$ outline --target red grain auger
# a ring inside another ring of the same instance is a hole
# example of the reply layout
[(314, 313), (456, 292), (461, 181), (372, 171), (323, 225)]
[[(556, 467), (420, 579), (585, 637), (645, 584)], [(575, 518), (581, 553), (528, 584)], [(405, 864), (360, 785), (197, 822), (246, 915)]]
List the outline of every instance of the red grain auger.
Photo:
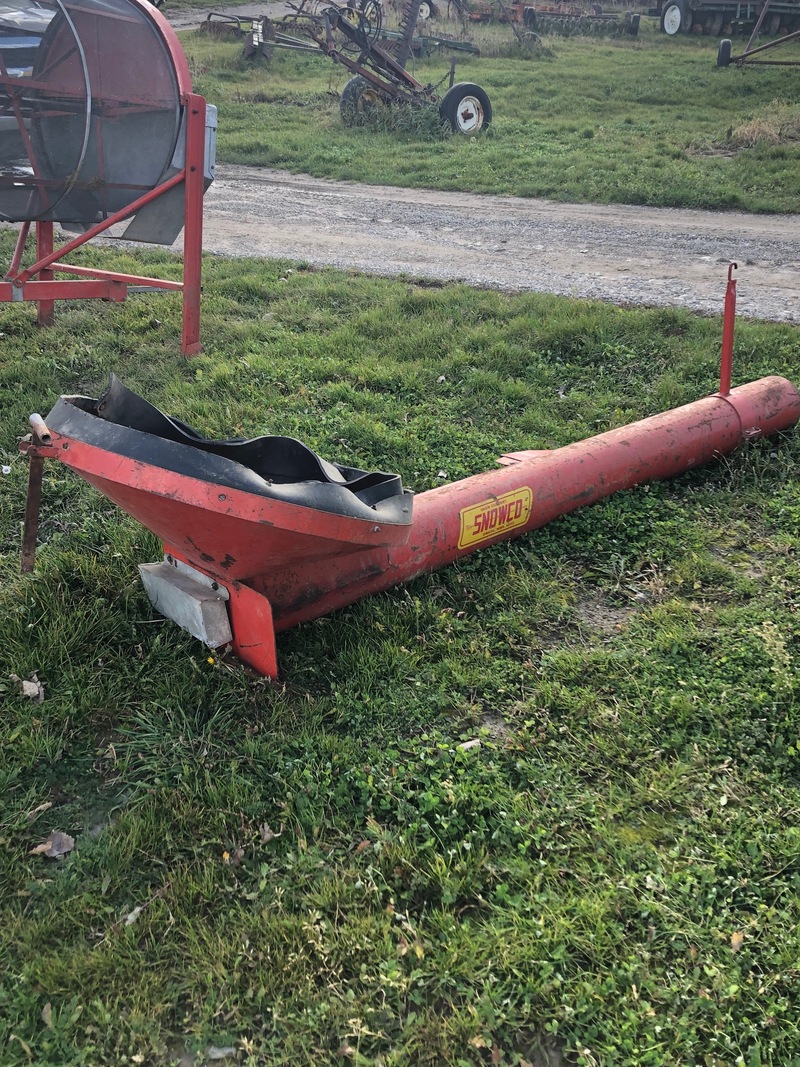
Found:
[(364, 471), (324, 461), (301, 443), (284, 436), (225, 441), (206, 440), (185, 424), (162, 413), (114, 379), (101, 399), (62, 396), (46, 419), (32, 415), (33, 432), (20, 447), (32, 459), (22, 569), (32, 569), (43, 459), (51, 456), (84, 478), (163, 540), (164, 562), (139, 566), (153, 606), (213, 648), (230, 646), (237, 657), (264, 676), (277, 677), (275, 633), (432, 571), (474, 551), (526, 533), (580, 507), (645, 481), (668, 478), (731, 453), (744, 442), (791, 428), (800, 418), (800, 393), (786, 378), (768, 377), (730, 390), (735, 284), (731, 268), (726, 298), (720, 391), (702, 400), (552, 451), (511, 452), (500, 457), (501, 467), (413, 496), (396, 475)]

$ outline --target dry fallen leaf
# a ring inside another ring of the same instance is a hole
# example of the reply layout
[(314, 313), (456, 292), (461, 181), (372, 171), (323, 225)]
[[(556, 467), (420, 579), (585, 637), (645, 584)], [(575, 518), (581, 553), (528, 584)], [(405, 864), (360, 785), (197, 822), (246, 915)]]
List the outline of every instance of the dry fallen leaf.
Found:
[(35, 855), (42, 854), (49, 858), (57, 858), (70, 852), (74, 847), (74, 839), (69, 835), (60, 831), (53, 831), (47, 839), (37, 846), (30, 850), (30, 855)]
[(356, 847), (353, 852), (357, 855), (363, 853), (366, 849), (370, 847), (371, 843), (370, 839), (363, 839)]
[(52, 1006), (50, 1002), (47, 1002), (42, 1010), (41, 1015), (42, 1020), (48, 1028), (52, 1028)]
[(20, 1044), (29, 1060), (33, 1059), (33, 1053), (27, 1042), (12, 1032), (9, 1036), (9, 1041), (16, 1040)]
[(742, 946), (744, 938), (744, 934), (739, 931), (734, 931), (731, 935), (730, 943), (732, 952), (736, 954)]
[(142, 906), (138, 906), (125, 916), (124, 923), (125, 926), (129, 926), (136, 922), (143, 909)]
[(51, 808), (53, 805), (52, 801), (47, 801), (40, 804), (31, 811), (28, 814), (26, 818), (28, 825), (34, 822), (38, 815)]
[(11, 681), (20, 684), (22, 695), (39, 703), (42, 703), (44, 699), (44, 689), (42, 685), (39, 681), (35, 672), (30, 676), (30, 680), (24, 680), (15, 674), (9, 676)]
[(356, 1049), (347, 1043), (343, 1043), (338, 1050), (338, 1055), (342, 1057), (350, 1057), (356, 1054)]
[(206, 1057), (211, 1060), (219, 1060), (234, 1055), (236, 1051), (235, 1047), (229, 1046), (221, 1047), (213, 1046), (209, 1046), (206, 1051)]
[(272, 830), (269, 824), (265, 822), (259, 826), (259, 830), (260, 838), (262, 843), (268, 843), (279, 835)]

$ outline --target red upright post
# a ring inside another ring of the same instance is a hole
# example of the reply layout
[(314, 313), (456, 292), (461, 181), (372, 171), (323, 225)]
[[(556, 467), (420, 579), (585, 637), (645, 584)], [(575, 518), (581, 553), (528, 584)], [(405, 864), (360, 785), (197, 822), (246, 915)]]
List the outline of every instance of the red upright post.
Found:
[(204, 187), (206, 100), (197, 94), (189, 94), (186, 99), (187, 122), (185, 177), (184, 240), (184, 266), (182, 351), (184, 355), (195, 355), (201, 350), (200, 337), (200, 314), (202, 259), (203, 199)]
[[(52, 222), (38, 221), (36, 225), (36, 255), (37, 261), (49, 256), (54, 251), (54, 226)], [(44, 327), (54, 325), (55, 319), (55, 302), (51, 300), (37, 300), (37, 325)], [(54, 271), (47, 269), (42, 269), (39, 274), (39, 281), (51, 281), (54, 277)]]
[(724, 397), (730, 395), (731, 385), (734, 335), (736, 300), (736, 280), (733, 276), (733, 272), (737, 267), (737, 263), (733, 262), (729, 265), (728, 274), (728, 281), (725, 295), (720, 373), (720, 395)]

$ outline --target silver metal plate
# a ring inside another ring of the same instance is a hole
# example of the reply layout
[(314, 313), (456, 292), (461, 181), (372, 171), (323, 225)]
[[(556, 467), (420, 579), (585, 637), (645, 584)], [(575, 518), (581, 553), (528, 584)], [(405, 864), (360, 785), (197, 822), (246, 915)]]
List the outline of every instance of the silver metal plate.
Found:
[(231, 642), (232, 634), (226, 606), (227, 592), (221, 589), (215, 590), (186, 573), (189, 568), (179, 570), (167, 562), (151, 564), (140, 564), (139, 570), (147, 595), (156, 610), (211, 648), (218, 648)]

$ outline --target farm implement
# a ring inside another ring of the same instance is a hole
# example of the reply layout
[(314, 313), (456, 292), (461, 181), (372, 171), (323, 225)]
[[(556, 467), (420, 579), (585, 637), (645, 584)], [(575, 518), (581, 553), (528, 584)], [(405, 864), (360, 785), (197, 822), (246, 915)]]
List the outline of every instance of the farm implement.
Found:
[[(414, 34), (423, 0), (407, 0), (402, 9), (399, 30), (382, 34), (382, 10), (377, 0), (362, 0), (358, 7), (330, 4), (320, 10), (314, 0), (304, 0), (281, 18), (245, 19), (212, 12), (203, 23), (206, 32), (246, 32), (245, 56), (269, 55), (272, 47), (321, 52), (350, 71), (353, 76), (343, 87), (340, 108), (345, 125), (357, 125), (371, 115), (392, 104), (416, 107), (437, 106), (441, 117), (456, 133), (474, 135), (488, 126), (493, 116), (488, 94), (478, 85), (469, 82), (455, 83), (455, 61), (451, 60), (449, 73), (436, 84), (422, 84), (406, 68), (412, 54), (448, 48), (475, 54), (474, 46), (450, 41), (443, 37), (419, 39)], [(448, 88), (442, 93), (441, 86), (449, 80)]]
[(113, 378), (100, 399), (63, 395), (46, 418), (31, 416), (32, 433), (19, 446), (30, 459), (29, 490), (23, 539), (23, 570), (33, 570), (43, 461), (51, 457), (76, 472), (163, 541), (164, 560), (138, 568), (154, 607), (212, 648), (226, 647), (258, 673), (275, 679), (278, 673), (275, 634), (446, 565), (477, 550), (529, 532), (571, 511), (643, 482), (674, 476), (729, 454), (746, 441), (788, 429), (800, 419), (800, 393), (786, 378), (771, 377), (730, 389), (736, 281), (728, 271), (719, 391), (703, 399), (558, 449), (509, 452), (499, 458), (500, 467), (413, 496), (396, 475), (327, 462), (298, 441), (284, 437), (209, 441), (178, 419), (167, 416)]
[[(785, 45), (800, 41), (800, 17), (796, 16), (785, 21), (781, 21), (781, 13), (771, 14), (771, 0), (766, 0), (762, 8), (743, 52), (736, 56), (732, 56), (732, 41), (728, 38), (721, 40), (718, 49), (717, 66), (726, 67), (732, 64), (739, 66), (756, 65), (799, 66), (800, 62), (796, 59), (788, 59), (778, 60), (765, 58), (765, 54)], [(782, 35), (761, 45), (755, 44), (759, 34), (766, 25), (769, 30)]]
[(617, 13), (603, 13), (599, 4), (594, 3), (587, 6), (564, 3), (538, 4), (507, 2), (503, 0), (449, 0), (448, 10), (450, 17), (472, 22), (489, 23), (495, 22), (509, 24), (513, 27), (520, 25), (529, 33), (538, 35), (583, 36), (638, 36), (641, 15), (628, 11), (621, 16)]

